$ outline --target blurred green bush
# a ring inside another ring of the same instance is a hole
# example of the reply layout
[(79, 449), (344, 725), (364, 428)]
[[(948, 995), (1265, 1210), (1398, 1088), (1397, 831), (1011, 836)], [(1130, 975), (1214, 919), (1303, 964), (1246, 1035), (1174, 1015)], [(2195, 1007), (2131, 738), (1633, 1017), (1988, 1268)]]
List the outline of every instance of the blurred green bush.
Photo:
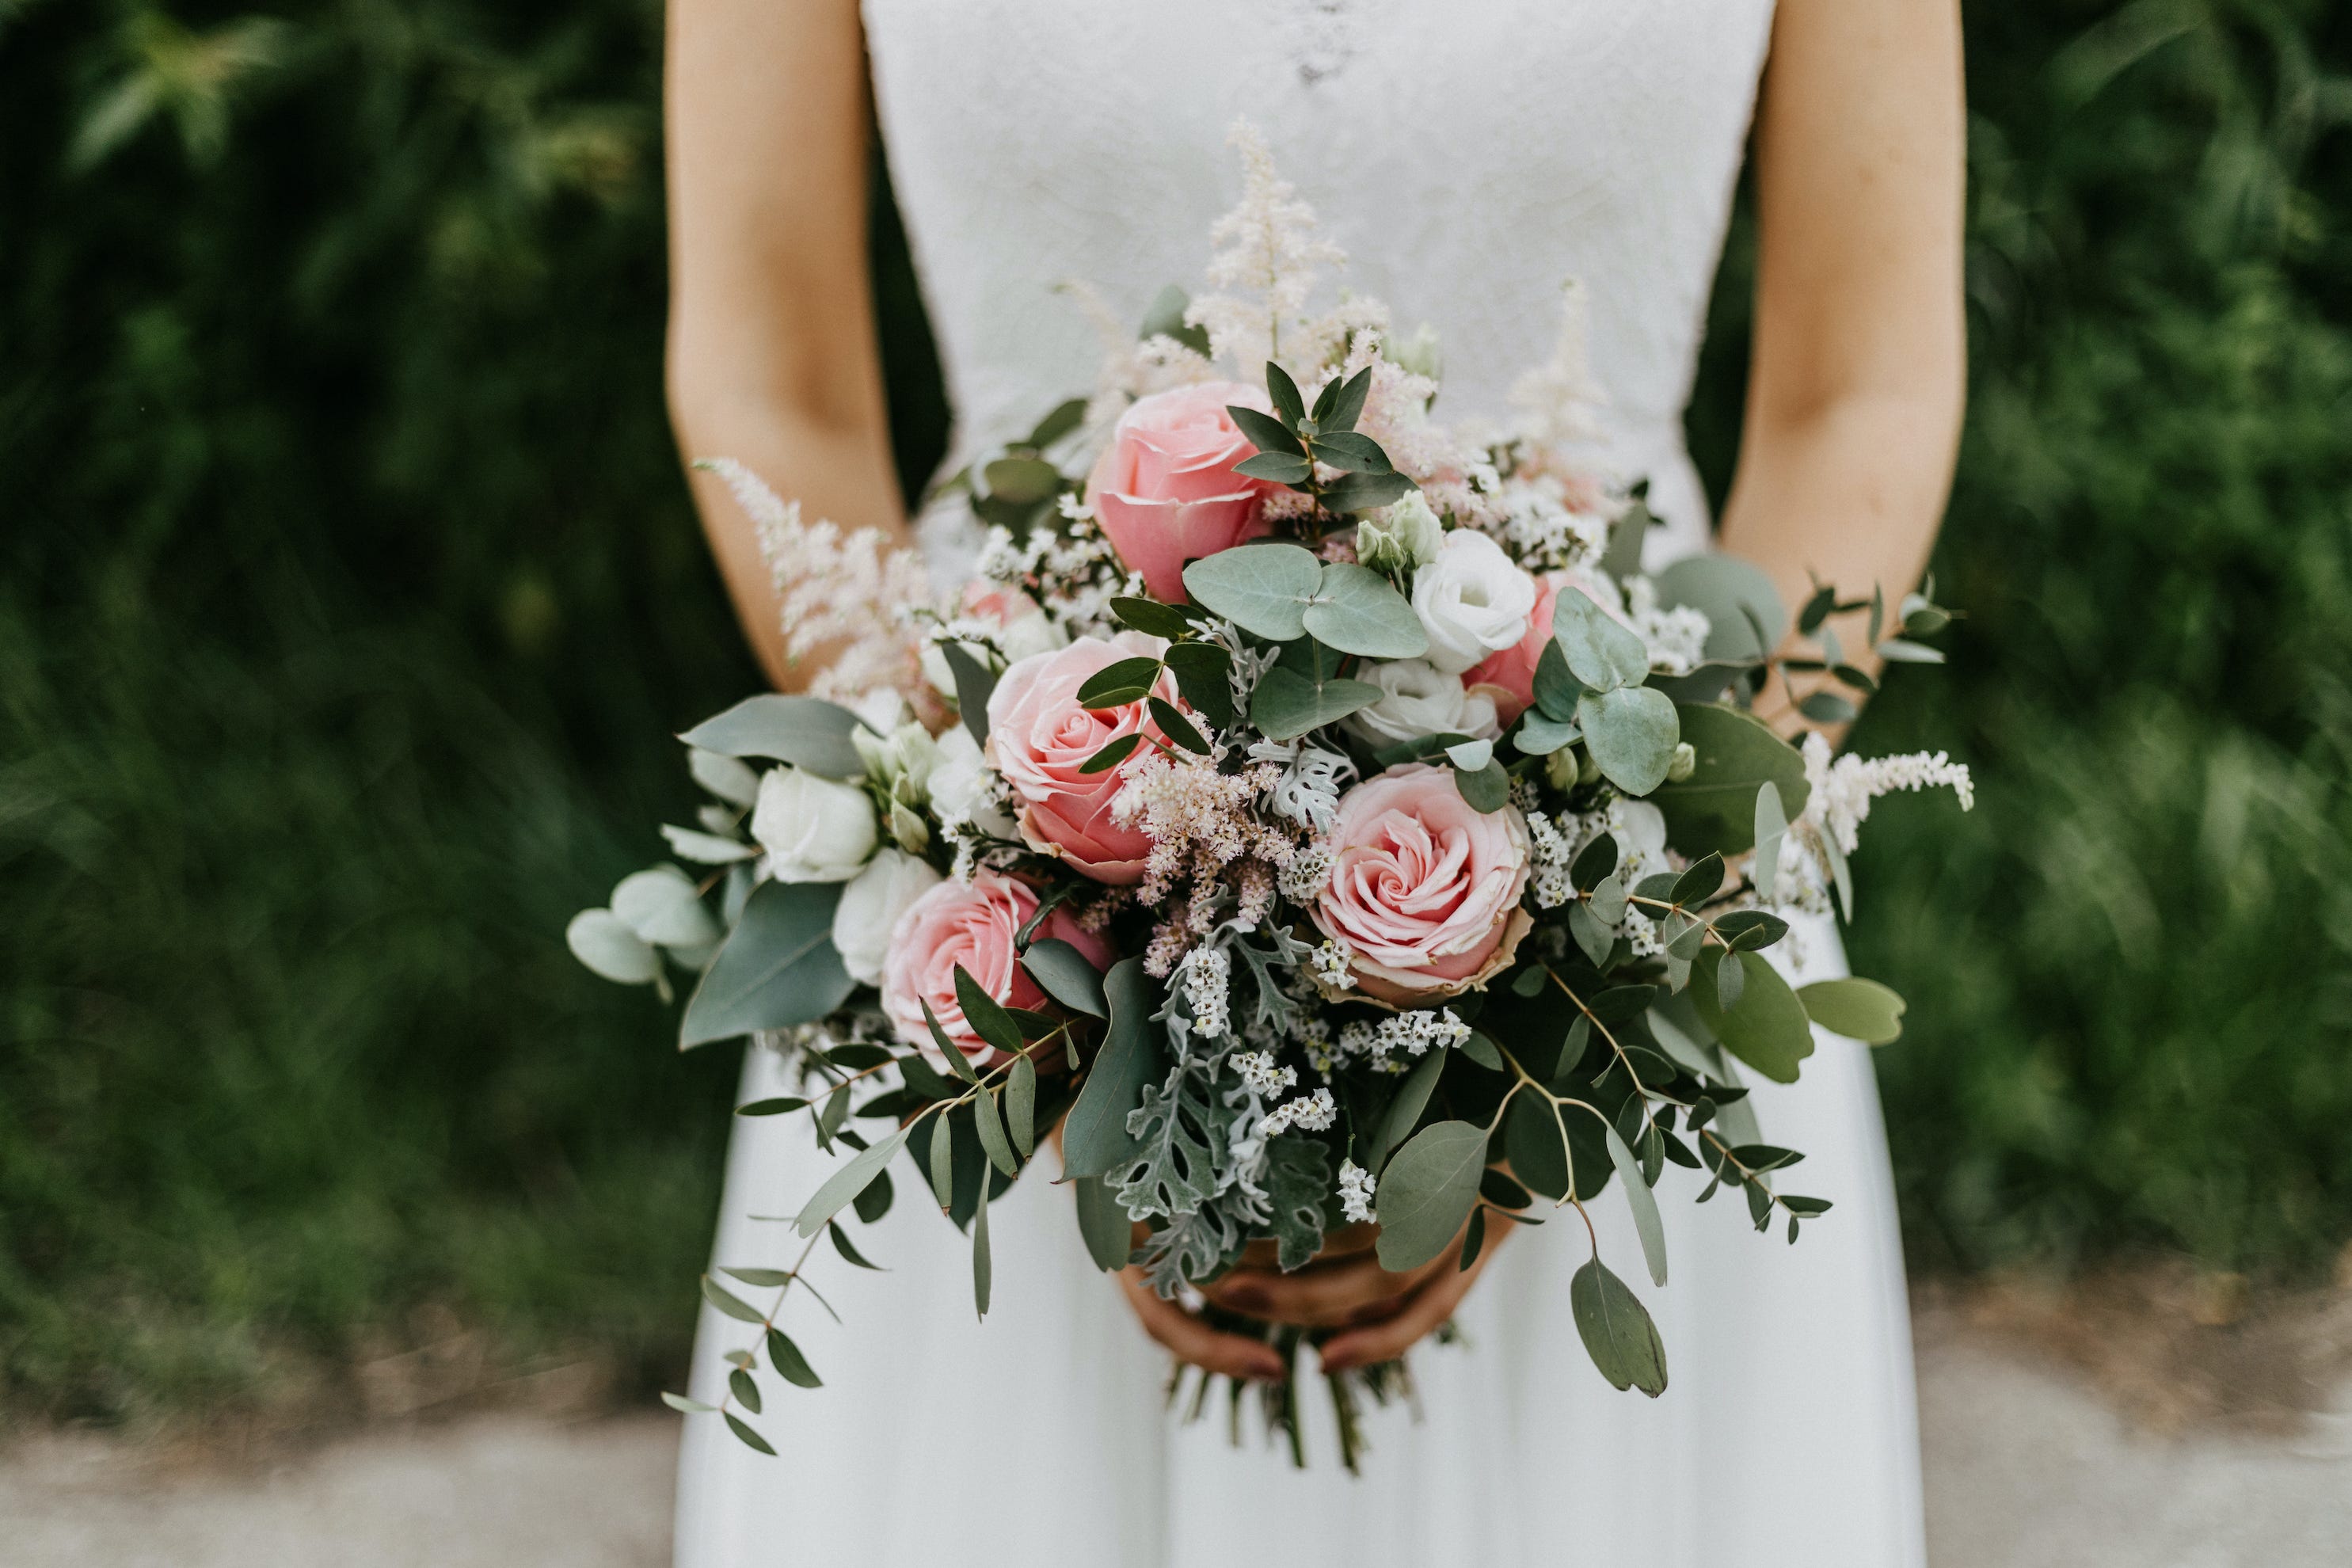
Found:
[[(517, 1354), (591, 1347), (635, 1366), (675, 1364), (711, 1217), (732, 1062), (670, 1057), (654, 1002), (588, 979), (561, 948), (563, 919), (655, 854), (646, 826), (688, 804), (668, 730), (754, 681), (679, 484), (660, 399), (659, 8), (652, 0), (174, 5), (0, 0), (0, 1381), (15, 1407), (103, 1418), (297, 1391), (435, 1304), (490, 1326)], [(1862, 858), (1858, 960), (1913, 996), (1911, 1037), (1880, 1058), (1916, 1258), (1968, 1267), (2147, 1240), (2235, 1267), (2307, 1267), (2352, 1232), (2351, 801), (2352, 157), (2347, 22), (2319, 3), (2062, 3), (1972, 16), (1974, 411), (1939, 570), (1964, 622), (1948, 672), (1905, 671), (1865, 721), (1864, 746), (1948, 745), (1979, 768), (1980, 807), (1887, 802)], [(940, 450), (945, 411), (887, 207), (877, 216), (886, 338), (903, 476), (916, 483)], [(1743, 230), (1727, 267), (1692, 431), (1718, 482), (1735, 449), (1748, 256)]]

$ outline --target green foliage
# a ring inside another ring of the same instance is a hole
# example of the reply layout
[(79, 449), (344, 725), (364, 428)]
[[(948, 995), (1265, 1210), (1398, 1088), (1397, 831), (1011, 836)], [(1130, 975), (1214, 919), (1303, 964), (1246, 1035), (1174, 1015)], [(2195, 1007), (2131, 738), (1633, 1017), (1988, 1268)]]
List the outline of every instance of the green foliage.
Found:
[[(2315, 1), (2146, 0), (2124, 5), (2071, 3), (1969, 11), (1971, 408), (1954, 502), (1937, 563), (1940, 599), (1962, 607), (1947, 670), (1895, 669), (1855, 735), (1864, 752), (1945, 745), (1978, 770), (1974, 814), (1906, 797), (1878, 807), (1853, 868), (1866, 917), (1853, 935), (1854, 963), (1909, 999), (1902, 1043), (1877, 1054), (1915, 1260), (1974, 1265), (2137, 1243), (2183, 1247), (2218, 1267), (2315, 1267), (2352, 1234), (2352, 16)], [(1693, 435), (1713, 479), (1728, 475), (1751, 250), (1744, 228), (1721, 284)]]

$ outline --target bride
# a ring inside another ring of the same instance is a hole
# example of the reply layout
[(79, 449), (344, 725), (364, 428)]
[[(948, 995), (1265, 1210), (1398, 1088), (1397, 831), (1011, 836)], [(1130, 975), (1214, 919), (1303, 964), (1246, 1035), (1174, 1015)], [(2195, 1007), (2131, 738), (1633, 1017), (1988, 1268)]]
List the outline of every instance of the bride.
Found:
[[(1563, 278), (1587, 285), (1613, 468), (1653, 479), (1652, 562), (1705, 545), (1707, 510), (1679, 431), (1700, 329), (1752, 115), (1761, 240), (1745, 438), (1720, 542), (1769, 568), (1792, 604), (1822, 579), (1898, 593), (1919, 576), (1946, 495), (1962, 397), (1960, 46), (1952, 0), (671, 0), (667, 76), (673, 249), (671, 401), (687, 454), (738, 458), (817, 514), (902, 533), (866, 277), (871, 115), (878, 120), (958, 416), (958, 461), (1093, 380), (1094, 335), (1056, 284), (1085, 280), (1132, 319), (1163, 283), (1196, 281), (1208, 225), (1235, 195), (1225, 128), (1246, 113), (1352, 261), (1349, 284), (1445, 331), (1447, 405), (1499, 415), (1507, 379), (1542, 356)], [(1339, 1469), (1322, 1407), (1308, 1401), (1310, 1470), (1162, 1414), (1170, 1354), (1235, 1376), (1278, 1375), (1268, 1352), (1092, 1269), (1062, 1189), (1033, 1178), (994, 1212), (999, 1293), (985, 1325), (971, 1321), (963, 1243), (944, 1225), (886, 1226), (870, 1246), (897, 1278), (826, 1280), (841, 1324), (814, 1310), (792, 1328), (826, 1386), (772, 1396), (767, 1458), (710, 1423), (690, 1422), (680, 1469), (677, 1561), (692, 1568), (771, 1563), (1122, 1565), (1558, 1563), (1896, 1568), (1924, 1561), (1906, 1304), (1884, 1134), (1864, 1049), (1825, 1036), (1800, 1086), (1759, 1088), (1754, 1103), (1773, 1138), (1811, 1152), (1809, 1184), (1838, 1205), (1794, 1250), (1757, 1237), (1729, 1203), (1692, 1213), (1671, 1288), (1652, 1298), (1676, 1379), (1655, 1403), (1610, 1389), (1569, 1324), (1568, 1281), (1583, 1251), (1536, 1229), (1463, 1271), (1232, 1277), (1223, 1298), (1260, 1316), (1352, 1324), (1323, 1353), (1341, 1364), (1411, 1352), (1425, 1413), (1377, 1411), (1362, 1479)], [(779, 1266), (783, 1227), (751, 1217), (792, 1210), (831, 1163), (780, 1118), (738, 1127), (715, 1256), (728, 1266)], [(713, 479), (697, 492), (739, 613), (773, 676), (785, 679), (771, 585), (751, 531)], [(693, 1392), (717, 1399), (728, 1340), (705, 1321)], [(743, 1098), (784, 1092), (770, 1053), (751, 1051)], [(1841, 962), (1826, 929), (1810, 945), (1816, 970)], [(1449, 1320), (1466, 1344), (1422, 1342)]]

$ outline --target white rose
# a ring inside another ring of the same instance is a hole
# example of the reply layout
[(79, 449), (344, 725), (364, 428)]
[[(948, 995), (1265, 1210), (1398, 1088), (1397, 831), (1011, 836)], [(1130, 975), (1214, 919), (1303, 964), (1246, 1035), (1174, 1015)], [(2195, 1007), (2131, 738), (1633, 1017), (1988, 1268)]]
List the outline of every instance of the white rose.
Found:
[(1377, 747), (1441, 733), (1454, 733), (1477, 738), (1492, 738), (1499, 733), (1496, 708), (1489, 696), (1466, 690), (1460, 676), (1443, 672), (1423, 659), (1409, 659), (1374, 665), (1360, 672), (1360, 677), (1381, 688), (1386, 696), (1343, 720), (1345, 726)]
[(920, 896), (944, 879), (923, 859), (886, 846), (843, 888), (832, 924), (832, 939), (850, 976), (864, 984), (879, 985), (891, 933), (900, 914)]
[(1358, 554), (1360, 563), (1375, 571), (1410, 573), (1435, 559), (1442, 546), (1444, 532), (1440, 521), (1422, 493), (1414, 490), (1360, 523), (1358, 530)]
[(873, 801), (863, 786), (832, 781), (787, 763), (771, 770), (761, 778), (751, 826), (752, 836), (767, 852), (770, 876), (786, 882), (838, 882), (853, 877), (875, 851), (879, 839)]
[(985, 831), (1008, 839), (1016, 837), (1015, 825), (1003, 814), (996, 802), (992, 776), (980, 746), (961, 723), (937, 738), (938, 761), (930, 774), (929, 786), (932, 806), (942, 826), (970, 820)]
[(1435, 560), (1419, 569), (1413, 585), (1412, 606), (1429, 637), (1428, 661), (1441, 671), (1458, 674), (1523, 638), (1538, 596), (1538, 585), (1488, 535), (1460, 528), (1446, 534)]

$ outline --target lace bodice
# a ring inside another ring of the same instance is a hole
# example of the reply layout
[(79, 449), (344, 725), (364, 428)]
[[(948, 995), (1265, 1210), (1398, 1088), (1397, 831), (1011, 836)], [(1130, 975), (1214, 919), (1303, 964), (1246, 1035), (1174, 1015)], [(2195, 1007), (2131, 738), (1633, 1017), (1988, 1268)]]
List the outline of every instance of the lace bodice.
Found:
[(1343, 284), (1386, 300), (1402, 330), (1426, 321), (1442, 331), (1446, 412), (1501, 416), (1510, 382), (1549, 352), (1561, 281), (1575, 276), (1591, 290), (1592, 363), (1610, 397), (1608, 461), (1629, 478), (1648, 474), (1675, 550), (1704, 537), (1705, 504), (1682, 447), (1680, 420), (1770, 26), (1768, 0), (864, 0), (881, 127), (956, 413), (959, 453), (1019, 431), (1058, 398), (1090, 389), (1100, 341), (1058, 282), (1090, 282), (1129, 321), (1171, 280), (1198, 292), (1210, 223), (1234, 202), (1241, 182), (1226, 129), (1246, 114), (1349, 261)]

